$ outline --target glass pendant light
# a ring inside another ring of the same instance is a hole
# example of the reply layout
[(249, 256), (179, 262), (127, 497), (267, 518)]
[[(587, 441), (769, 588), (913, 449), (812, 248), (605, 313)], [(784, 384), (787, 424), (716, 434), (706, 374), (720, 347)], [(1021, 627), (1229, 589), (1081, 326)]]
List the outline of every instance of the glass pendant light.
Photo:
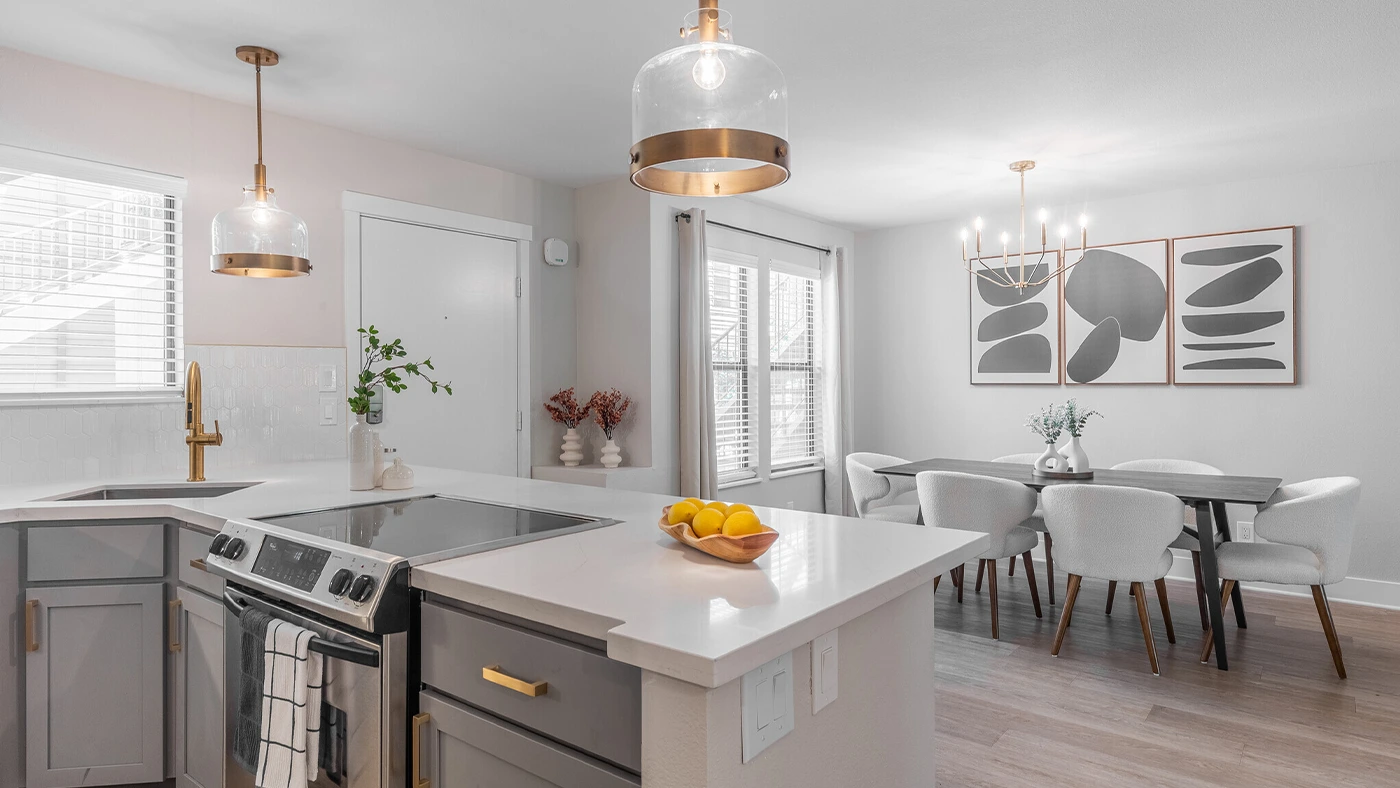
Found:
[(243, 203), (239, 206), (222, 212), (213, 219), (211, 270), (216, 273), (266, 278), (304, 276), (310, 273), (308, 229), (305, 222), (295, 215), (277, 207), (273, 189), (268, 186), (263, 158), (261, 106), (261, 72), (263, 67), (276, 65), (280, 59), (276, 52), (257, 46), (241, 46), (236, 49), (237, 59), (255, 66), (257, 91), (257, 162), (254, 168), (254, 184), (243, 188)]
[(779, 185), (788, 179), (787, 90), (782, 72), (767, 56), (733, 42), (729, 13), (718, 9), (718, 0), (699, 0), (699, 9), (687, 15), (680, 32), (684, 43), (652, 58), (638, 72), (632, 90), (633, 145), (630, 154), (632, 183), (651, 192), (690, 196), (720, 196), (753, 192)]

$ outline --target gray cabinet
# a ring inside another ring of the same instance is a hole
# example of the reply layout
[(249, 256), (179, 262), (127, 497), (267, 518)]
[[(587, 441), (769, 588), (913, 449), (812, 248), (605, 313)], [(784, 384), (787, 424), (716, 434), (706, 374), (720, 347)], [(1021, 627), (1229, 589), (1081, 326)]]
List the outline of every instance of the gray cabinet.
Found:
[(166, 654), (163, 583), (31, 588), (26, 595), (26, 788), (65, 788), (69, 786), (159, 782), (164, 776), (164, 662)]
[(420, 715), (415, 721), (412, 746), (417, 748), (411, 759), (418, 766), (414, 780), (427, 779), (434, 788), (635, 788), (640, 784), (636, 777), (483, 712), (452, 701), (430, 690), (419, 695)]
[(224, 609), (221, 603), (187, 587), (180, 587), (176, 593), (177, 615), (176, 664), (174, 675), (175, 719), (174, 736), (176, 784), (178, 788), (223, 788), (224, 759)]

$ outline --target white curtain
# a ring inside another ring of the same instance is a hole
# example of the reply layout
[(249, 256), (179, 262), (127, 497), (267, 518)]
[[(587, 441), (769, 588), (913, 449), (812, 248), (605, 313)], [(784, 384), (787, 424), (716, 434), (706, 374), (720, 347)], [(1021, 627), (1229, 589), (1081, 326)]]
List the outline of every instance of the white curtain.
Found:
[(845, 477), (845, 454), (852, 443), (851, 384), (851, 314), (852, 302), (848, 290), (852, 281), (844, 247), (836, 247), (824, 260), (822, 266), (822, 358), (824, 366), (821, 377), (823, 386), (822, 407), (825, 507), (826, 514), (855, 516)]
[(678, 218), (679, 248), (680, 432), (680, 494), (709, 500), (718, 498), (718, 481), (714, 413), (712, 405), (713, 392), (705, 212), (694, 207)]

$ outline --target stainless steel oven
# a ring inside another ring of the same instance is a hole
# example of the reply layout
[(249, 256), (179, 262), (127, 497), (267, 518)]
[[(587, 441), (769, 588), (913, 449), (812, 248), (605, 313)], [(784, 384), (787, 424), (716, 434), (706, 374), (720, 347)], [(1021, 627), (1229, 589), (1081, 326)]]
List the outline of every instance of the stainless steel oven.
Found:
[(312, 647), (325, 657), (322, 730), (322, 768), (313, 786), (320, 788), (398, 788), (406, 784), (405, 760), (408, 676), (408, 634), (404, 632), (376, 635), (329, 623), (326, 619), (309, 616), (292, 607), (230, 584), (225, 593), (226, 684), (225, 688), (226, 742), (225, 788), (254, 788), (254, 776), (237, 764), (232, 755), (238, 700), (242, 683), (242, 634), (238, 612), (248, 604), (285, 621), (302, 626), (317, 634)]

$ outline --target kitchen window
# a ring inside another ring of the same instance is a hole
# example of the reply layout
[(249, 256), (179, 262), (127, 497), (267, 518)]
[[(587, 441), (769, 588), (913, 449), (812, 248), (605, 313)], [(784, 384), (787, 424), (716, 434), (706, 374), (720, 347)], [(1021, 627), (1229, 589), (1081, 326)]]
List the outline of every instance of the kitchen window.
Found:
[(186, 185), (182, 179), (0, 145), (0, 404), (35, 401), (114, 401), (176, 395), (182, 386), (183, 341), (181, 204)]
[(711, 358), (713, 373), (717, 465), (720, 487), (822, 468), (820, 331), (821, 319), (820, 257), (783, 244), (712, 232), (708, 251)]

